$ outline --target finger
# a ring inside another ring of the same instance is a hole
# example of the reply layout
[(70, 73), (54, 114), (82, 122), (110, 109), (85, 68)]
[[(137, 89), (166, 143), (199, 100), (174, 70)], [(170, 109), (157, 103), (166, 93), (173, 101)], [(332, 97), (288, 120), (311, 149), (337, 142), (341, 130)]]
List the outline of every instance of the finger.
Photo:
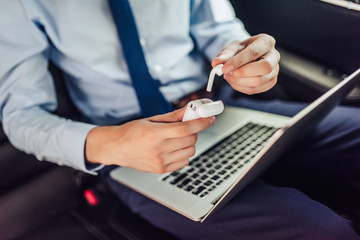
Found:
[(163, 146), (163, 151), (166, 152), (172, 152), (181, 149), (196, 145), (197, 139), (197, 134), (194, 134), (189, 136), (178, 138), (165, 139)]
[(188, 160), (184, 160), (177, 162), (175, 162), (166, 166), (165, 170), (166, 174), (168, 172), (172, 172), (180, 169), (185, 167), (189, 165), (189, 160), (187, 159)]
[(187, 160), (193, 156), (194, 156), (196, 151), (194, 145), (193, 145), (186, 148), (178, 150), (171, 152), (166, 155), (166, 159), (168, 159), (170, 160), (166, 163), (164, 164), (168, 165), (171, 164), (175, 162), (186, 160)]
[(157, 122), (166, 123), (177, 122), (182, 121), (182, 119), (186, 109), (186, 106), (182, 108), (165, 114), (153, 116), (153, 117), (147, 118), (152, 122)]
[(262, 35), (261, 37), (255, 38), (254, 37), (254, 41), (250, 43), (247, 47), (231, 58), (224, 64), (223, 70), (224, 74), (228, 74), (232, 72), (233, 70), (238, 68), (246, 64), (256, 60), (263, 56), (273, 48), (275, 44), (275, 39), (268, 35)]
[(260, 87), (260, 86), (265, 84), (276, 76), (277, 76), (279, 69), (279, 65), (277, 64), (275, 68), (268, 74), (262, 76), (248, 77), (239, 77), (232, 75), (226, 75), (225, 74), (224, 79), (228, 81), (231, 86), (236, 87), (242, 86), (247, 87)]
[(195, 146), (191, 146), (180, 150), (175, 151), (171, 153), (167, 156), (167, 159), (171, 159), (167, 165), (165, 167), (166, 171), (167, 169), (168, 171), (169, 167), (173, 170), (173, 168), (179, 167), (179, 162), (182, 168), (188, 165), (189, 163), (189, 159), (193, 156), (195, 155)]
[(272, 72), (275, 67), (277, 66), (280, 59), (280, 55), (278, 51), (275, 49), (273, 49), (266, 54), (258, 61), (249, 63), (233, 71), (232, 74), (233, 77), (250, 77), (266, 75)]
[(277, 76), (276, 76), (265, 84), (259, 87), (251, 87), (239, 85), (240, 86), (233, 86), (234, 89), (240, 92), (250, 95), (259, 93), (267, 91), (276, 85), (277, 80)]
[(240, 41), (234, 41), (221, 51), (221, 52), (218, 56), (213, 59), (212, 64), (211, 62), (212, 67), (215, 67), (216, 65), (225, 63), (227, 61), (236, 54), (242, 50), (246, 47), (246, 45), (242, 45)]
[(208, 128), (214, 124), (216, 120), (214, 116), (209, 117), (196, 119), (184, 122), (172, 123), (163, 126), (162, 131), (161, 129), (163, 135), (165, 139), (172, 138), (176, 138), (188, 136), (199, 133), (200, 132)]

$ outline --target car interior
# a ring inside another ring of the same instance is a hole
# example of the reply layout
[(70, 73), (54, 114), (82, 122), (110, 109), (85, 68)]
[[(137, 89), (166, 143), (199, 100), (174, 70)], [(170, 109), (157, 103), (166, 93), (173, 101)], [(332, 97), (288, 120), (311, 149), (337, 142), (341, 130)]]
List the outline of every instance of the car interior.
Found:
[[(99, 181), (99, 177), (90, 175), (70, 168), (38, 160), (34, 157), (18, 150), (13, 147), (0, 126), (0, 239), (16, 239), (21, 240), (64, 239), (93, 240), (132, 239), (178, 239), (169, 233), (156, 227), (132, 212), (113, 195), (106, 185)], [(268, 33), (277, 40), (277, 49), (281, 52), (280, 71), (277, 86), (268, 92), (251, 96), (260, 99), (277, 99), (306, 102), (310, 102), (360, 67), (360, 10), (359, 1), (331, 0), (276, 0), (272, 1), (260, 0), (231, 0), (237, 16), (241, 19), (250, 34)], [(80, 115), (71, 102), (62, 79), (63, 72), (50, 62), (49, 69), (54, 77), (59, 105), (56, 114), (71, 119), (80, 119)], [(348, 95), (342, 104), (360, 107), (360, 85)], [(241, 93), (236, 93), (233, 97), (242, 97)]]

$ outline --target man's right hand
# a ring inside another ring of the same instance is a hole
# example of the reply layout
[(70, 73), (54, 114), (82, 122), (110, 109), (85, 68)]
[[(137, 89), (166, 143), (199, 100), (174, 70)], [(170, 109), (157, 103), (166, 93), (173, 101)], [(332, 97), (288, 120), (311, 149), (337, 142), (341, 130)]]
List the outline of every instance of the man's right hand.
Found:
[(107, 165), (116, 165), (128, 167), (138, 170), (157, 173), (164, 173), (173, 171), (189, 165), (189, 158), (195, 154), (195, 144), (197, 140), (197, 134), (213, 125), (215, 121), (215, 117), (202, 118), (181, 123), (186, 107), (163, 115), (159, 115), (149, 118), (132, 121), (119, 126), (111, 126), (97, 127), (91, 130), (87, 137), (85, 148), (85, 156), (88, 161), (94, 163), (99, 163)]

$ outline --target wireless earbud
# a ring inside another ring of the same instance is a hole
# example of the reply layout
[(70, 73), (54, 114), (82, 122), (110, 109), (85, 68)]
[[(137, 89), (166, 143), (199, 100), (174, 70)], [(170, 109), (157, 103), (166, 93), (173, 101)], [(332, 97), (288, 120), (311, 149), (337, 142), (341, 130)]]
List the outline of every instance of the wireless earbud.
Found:
[(219, 76), (223, 75), (223, 71), (222, 70), (223, 64), (218, 64), (220, 65), (215, 66), (211, 71), (209, 76), (207, 88), (207, 91), (210, 92), (212, 91), (212, 88), (214, 80), (215, 74)]
[[(207, 98), (203, 98), (203, 99), (196, 100), (194, 101), (190, 101), (188, 104), (182, 121), (187, 121), (199, 118), (203, 118), (212, 116), (217, 115), (223, 112), (224, 108), (223, 102), (221, 100), (213, 102), (212, 100)], [(216, 73), (219, 77), (223, 74), (222, 70), (223, 64), (219, 64), (211, 70), (208, 82), (207, 89), (208, 92), (211, 92), (214, 80), (215, 75)]]

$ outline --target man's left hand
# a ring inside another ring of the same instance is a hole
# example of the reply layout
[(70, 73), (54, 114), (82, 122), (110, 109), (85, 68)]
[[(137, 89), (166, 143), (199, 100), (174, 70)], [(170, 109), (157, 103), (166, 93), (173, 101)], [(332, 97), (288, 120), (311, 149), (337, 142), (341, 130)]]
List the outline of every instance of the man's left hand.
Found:
[(224, 79), (236, 90), (243, 93), (250, 94), (248, 95), (264, 92), (272, 88), (276, 84), (279, 71), (279, 66), (280, 54), (275, 48), (275, 39), (269, 35), (263, 34), (259, 34), (241, 42), (237, 41), (233, 42), (226, 47), (222, 51), (212, 62), (212, 66), (214, 67), (219, 64), (224, 64), (223, 69)]

